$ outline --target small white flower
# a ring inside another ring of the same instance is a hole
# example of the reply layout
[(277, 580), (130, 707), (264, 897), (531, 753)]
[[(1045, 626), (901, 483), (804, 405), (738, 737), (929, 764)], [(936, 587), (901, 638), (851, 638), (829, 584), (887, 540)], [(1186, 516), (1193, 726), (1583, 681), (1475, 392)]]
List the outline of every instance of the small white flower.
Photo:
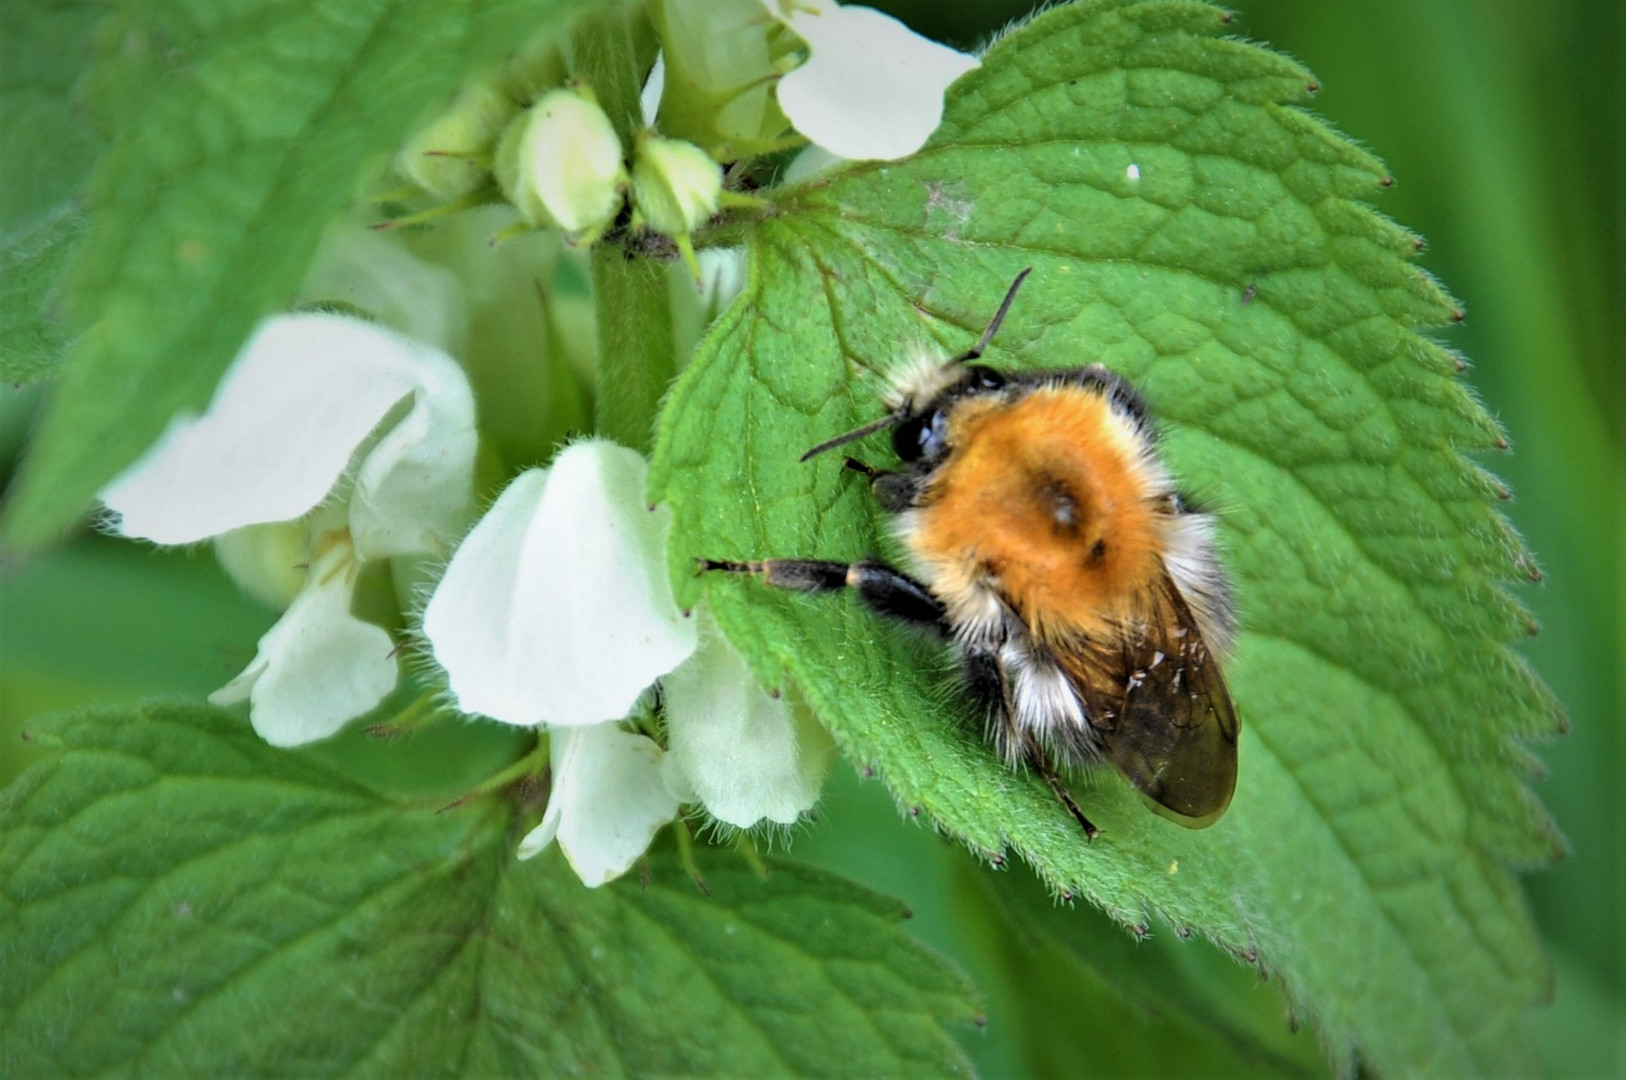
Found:
[(388, 633), (349, 614), (354, 584), (362, 561), (434, 555), (463, 527), (471, 507), (475, 440), (473, 397), (459, 365), (442, 351), (362, 320), (327, 313), (271, 317), (245, 343), (203, 415), (177, 417), (157, 443), (101, 493), (122, 535), (172, 545), (224, 537), (222, 564), (265, 598), (290, 602), (284, 617), (260, 641), (257, 656), (244, 673), (212, 697), (219, 703), (248, 699), (254, 728), (273, 745), (294, 745), (325, 737), (381, 701), (396, 684), (397, 665)]
[[(568, 446), (548, 470), (530, 470), (514, 480), (458, 549), (424, 613), (424, 631), (462, 709), (513, 724), (550, 726), (553, 784), (547, 816), (521, 849), (529, 856), (555, 838), (586, 884), (598, 885), (631, 867), (659, 825), (672, 818), (680, 801), (696, 797), (719, 819), (745, 828), (765, 819), (788, 824), (814, 804), (830, 754), (827, 735), (796, 720), (787, 704), (764, 693), (717, 634), (699, 651), (696, 623), (676, 608), (664, 555), (671, 512), (645, 505), (646, 462), (636, 452), (600, 440)], [(671, 747), (669, 755), (648, 738), (619, 726), (648, 688), (664, 675), (668, 681), (665, 716)]]
[(897, 159), (918, 151), (942, 120), (944, 90), (960, 76), (980, 66), (979, 60), (917, 35), (897, 20), (868, 7), (839, 5), (831, 0), (760, 0), (769, 13), (808, 43), (808, 61), (779, 80), (777, 102), (798, 131), (823, 149), (847, 159)]

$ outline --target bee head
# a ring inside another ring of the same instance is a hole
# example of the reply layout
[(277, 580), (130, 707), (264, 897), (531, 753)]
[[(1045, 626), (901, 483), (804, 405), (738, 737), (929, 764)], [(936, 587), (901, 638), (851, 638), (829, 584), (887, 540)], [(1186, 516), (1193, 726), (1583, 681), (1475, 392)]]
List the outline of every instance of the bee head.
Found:
[(947, 442), (949, 413), (959, 400), (968, 396), (999, 393), (1007, 382), (998, 371), (983, 365), (961, 366), (958, 379), (936, 395), (922, 407), (907, 409), (892, 432), (893, 448), (899, 459), (907, 463), (935, 461), (945, 453)]
[(956, 401), (967, 396), (999, 392), (1005, 385), (1004, 377), (989, 367), (971, 362), (981, 357), (1004, 319), (1023, 281), (1031, 272), (1031, 267), (1020, 271), (978, 342), (970, 349), (939, 365), (917, 366), (901, 381), (889, 412), (877, 420), (813, 447), (801, 456), (803, 463), (818, 454), (892, 427), (894, 449), (903, 462), (931, 461), (942, 454), (946, 446), (947, 415)]

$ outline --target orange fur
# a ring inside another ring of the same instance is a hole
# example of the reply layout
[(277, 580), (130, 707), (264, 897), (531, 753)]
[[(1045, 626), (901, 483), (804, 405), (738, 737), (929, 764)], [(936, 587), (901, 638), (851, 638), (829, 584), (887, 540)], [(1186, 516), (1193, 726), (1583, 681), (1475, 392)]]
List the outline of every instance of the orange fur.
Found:
[(987, 398), (964, 398), (949, 417), (952, 453), (934, 475), (908, 541), (932, 577), (931, 587), (954, 608), (954, 596), (992, 586), (1015, 606), (1032, 634), (1042, 640), (1107, 637), (1114, 628), (1139, 621), (1143, 599), (1162, 573), (1163, 517), (1167, 512), (1158, 470), (1145, 460), (1142, 439), (1100, 394), (1076, 387), (1058, 386), (1038, 389), (1008, 404)]

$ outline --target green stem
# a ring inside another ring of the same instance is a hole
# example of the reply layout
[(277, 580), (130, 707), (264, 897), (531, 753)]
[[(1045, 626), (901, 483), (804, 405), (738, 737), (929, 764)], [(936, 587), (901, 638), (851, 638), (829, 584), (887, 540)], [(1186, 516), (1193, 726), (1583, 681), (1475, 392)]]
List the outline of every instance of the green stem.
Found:
[(617, 4), (608, 5), (580, 19), (570, 38), (570, 68), (573, 76), (589, 86), (612, 123), (624, 146), (631, 148), (636, 133), (644, 127), (640, 97), (643, 78), (652, 65), (657, 44), (645, 7)]
[[(659, 402), (675, 372), (675, 343), (665, 265), (628, 255), (618, 243), (600, 243), (591, 250), (591, 271), (599, 345), (599, 379), (596, 398), (595, 431), (647, 455), (651, 449), (654, 424)], [(615, 3), (582, 18), (570, 37), (571, 74), (590, 86), (627, 148), (643, 125), (640, 97), (643, 76), (653, 61), (657, 44), (645, 6)]]
[(665, 263), (631, 257), (617, 245), (600, 244), (591, 251), (591, 269), (599, 343), (599, 381), (596, 403), (595, 428), (598, 433), (647, 455), (652, 447), (654, 424), (660, 402), (676, 370), (676, 347)]

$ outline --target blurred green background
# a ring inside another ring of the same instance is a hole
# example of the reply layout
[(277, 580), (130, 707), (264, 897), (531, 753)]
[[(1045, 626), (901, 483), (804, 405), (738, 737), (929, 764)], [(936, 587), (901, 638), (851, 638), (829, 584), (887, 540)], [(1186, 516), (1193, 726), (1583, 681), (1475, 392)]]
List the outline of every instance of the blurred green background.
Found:
[[(1468, 377), (1509, 432), (1513, 452), (1482, 463), (1513, 487), (1507, 511), (1541, 558), (1545, 582), (1514, 587), (1543, 628), (1522, 650), (1567, 707), (1572, 732), (1536, 749), (1549, 771), (1537, 788), (1573, 844), (1567, 861), (1526, 875), (1528, 896), (1557, 968), (1556, 1004), (1539, 1021), (1550, 1074), (1599, 1077), (1626, 1073), (1622, 914), (1626, 867), (1621, 672), (1626, 665), (1621, 603), (1626, 567), (1618, 541), (1626, 520), (1622, 376), (1626, 235), (1621, 218), (1626, 94), (1617, 63), (1626, 53), (1626, 7), (1618, 0), (1247, 0), (1234, 4), (1236, 32), (1296, 56), (1319, 76), (1317, 110), (1388, 163), (1397, 181), (1378, 208), (1429, 240), (1421, 262), (1465, 304), (1467, 321), (1438, 334), (1474, 364)], [(994, 879), (919, 824), (902, 823), (883, 791), (844, 772), (833, 781), (818, 824), (797, 833), (792, 852), (858, 878), (911, 904), (916, 932), (963, 964), (988, 996), (989, 1025), (964, 1040), (986, 1075), (1169, 1074), (1183, 1062), (1184, 1033), (1154, 1003), (1187, 1000), (1196, 979), (1268, 1034), (1265, 1057), (1237, 1058), (1288, 1072), (1318, 1059), (1312, 1034), (1289, 1035), (1278, 996), (1247, 974), (1240, 1003), (1230, 989), (1241, 969), (1180, 973), (1156, 944), (1138, 947), (1160, 986), (1111, 990), (1122, 969), (1103, 955), (1099, 971), (1056, 944), (1055, 926), (1111, 953), (1125, 938), (1083, 913), (1054, 913), (1020, 873)], [(128, 703), (153, 694), (203, 695), (238, 672), (274, 615), (234, 592), (207, 552), (158, 554), (88, 533), (46, 556), (0, 565), (0, 783), (8, 782), (33, 756), (19, 736), (31, 715), (83, 703)], [(932, 36), (967, 48), (1030, 7), (1027, 3), (880, 3)], [(0, 389), (0, 469), (8, 478), (39, 398), (37, 389)], [(386, 770), (406, 751), (348, 735), (312, 752), (370, 771)], [(1114, 1059), (1091, 1034), (1139, 1023), (1166, 1054)], [(507, 735), (492, 731), (480, 750), (488, 762), (505, 752)]]

